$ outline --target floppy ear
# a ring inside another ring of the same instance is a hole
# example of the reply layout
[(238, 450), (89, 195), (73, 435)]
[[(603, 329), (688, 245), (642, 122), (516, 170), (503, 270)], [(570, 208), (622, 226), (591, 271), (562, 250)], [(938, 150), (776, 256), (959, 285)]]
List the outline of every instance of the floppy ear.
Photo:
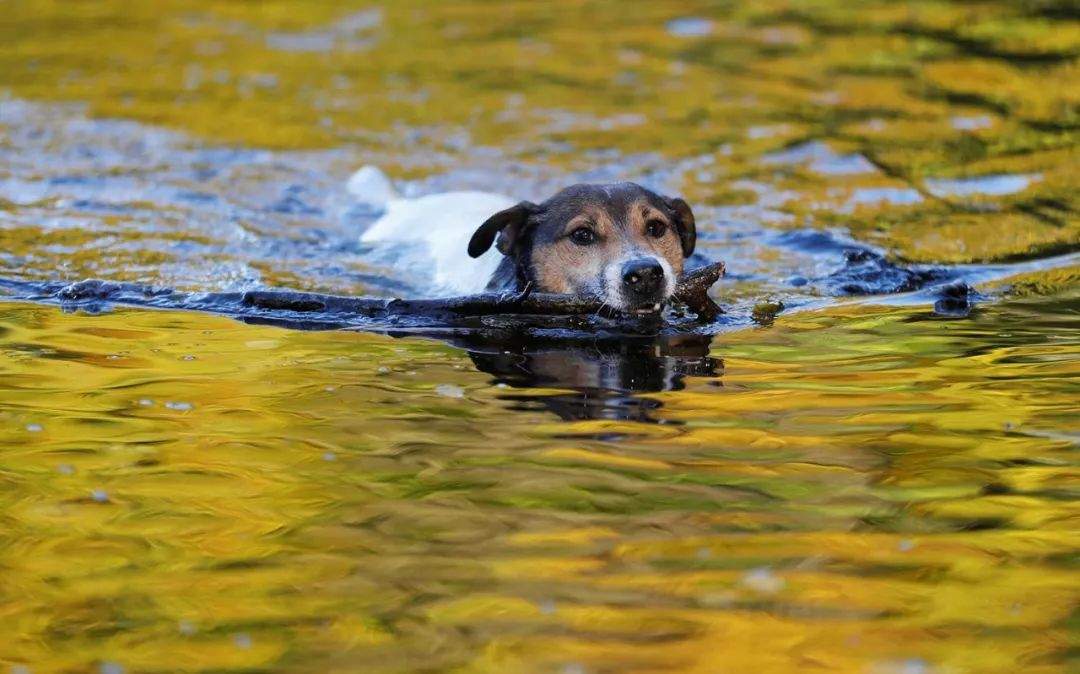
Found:
[(664, 198), (665, 203), (675, 216), (676, 225), (682, 248), (684, 257), (688, 257), (693, 253), (696, 243), (696, 225), (694, 216), (687, 202), (680, 198)]
[(470, 240), (468, 247), (468, 252), (471, 257), (476, 258), (488, 251), (498, 234), (498, 250), (505, 255), (510, 255), (514, 252), (515, 244), (520, 236), (525, 230), (529, 217), (539, 209), (537, 205), (527, 201), (522, 201), (514, 206), (494, 214), (483, 223), (474, 233)]

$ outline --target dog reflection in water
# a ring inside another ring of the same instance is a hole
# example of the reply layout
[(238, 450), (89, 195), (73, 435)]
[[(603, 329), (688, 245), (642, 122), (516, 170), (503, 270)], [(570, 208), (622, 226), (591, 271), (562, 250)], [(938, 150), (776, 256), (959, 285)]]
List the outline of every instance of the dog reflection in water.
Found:
[(477, 368), (494, 376), (496, 381), (517, 388), (541, 387), (563, 389), (567, 392), (544, 396), (505, 396), (521, 405), (521, 409), (536, 409), (538, 405), (566, 420), (593, 419), (627, 420), (662, 423), (651, 413), (662, 405), (659, 401), (637, 397), (632, 394), (683, 389), (685, 376), (718, 378), (722, 371), (722, 361), (709, 355), (710, 336), (683, 335), (648, 338), (619, 338), (575, 341), (537, 340), (510, 340), (486, 345), (464, 344)]

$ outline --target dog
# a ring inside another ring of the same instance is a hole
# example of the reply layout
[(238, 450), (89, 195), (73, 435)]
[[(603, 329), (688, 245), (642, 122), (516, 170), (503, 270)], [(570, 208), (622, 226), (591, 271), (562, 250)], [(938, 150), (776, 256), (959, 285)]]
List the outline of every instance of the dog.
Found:
[(538, 291), (599, 298), (613, 309), (629, 312), (657, 311), (673, 294), (685, 260), (693, 253), (696, 242), (696, 223), (691, 209), (683, 199), (663, 197), (632, 182), (607, 185), (581, 184), (568, 187), (540, 204), (523, 201), (488, 218), (473, 234), (466, 249), (473, 259), (482, 255), (494, 244), (504, 257), (488, 283), (488, 290), (522, 290), (530, 286)]
[[(691, 207), (682, 199), (662, 196), (637, 184), (626, 182), (613, 184), (580, 184), (565, 188), (542, 203), (514, 202), (506, 197), (479, 192), (458, 192), (430, 195), (412, 200), (393, 200), (387, 204), (387, 212), (364, 233), (361, 240), (367, 243), (393, 242), (399, 245), (399, 266), (408, 266), (428, 275), (436, 292), (522, 291), (527, 288), (539, 292), (562, 293), (598, 299), (613, 310), (631, 313), (657, 311), (672, 296), (686, 259), (695, 251), (696, 226)], [(407, 256), (402, 252), (419, 246), (424, 256)], [(486, 209), (487, 218), (477, 228), (475, 217)]]

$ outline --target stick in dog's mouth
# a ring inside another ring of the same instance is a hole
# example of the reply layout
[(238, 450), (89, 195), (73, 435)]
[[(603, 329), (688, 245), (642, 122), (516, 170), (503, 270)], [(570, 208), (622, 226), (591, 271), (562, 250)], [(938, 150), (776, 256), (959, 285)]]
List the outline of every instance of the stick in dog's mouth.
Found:
[[(395, 299), (335, 296), (301, 292), (274, 290), (247, 291), (242, 293), (185, 293), (164, 288), (129, 283), (89, 280), (71, 284), (20, 282), (11, 284), (14, 294), (29, 299), (54, 301), (66, 306), (114, 304), (201, 311), (267, 321), (268, 314), (279, 313), (282, 319), (294, 323), (302, 315), (311, 316), (323, 326), (337, 325), (341, 327), (382, 326), (388, 321), (397, 325), (400, 319), (408, 327), (428, 329), (456, 325), (460, 319), (500, 315), (513, 316), (579, 316), (595, 314), (605, 307), (599, 300), (573, 295), (525, 291), (492, 293), (437, 299)], [(699, 323), (712, 323), (723, 311), (708, 295), (709, 288), (724, 275), (724, 263), (717, 262), (683, 274), (671, 299), (684, 305), (695, 314)], [(646, 312), (646, 316), (660, 316), (658, 309)]]

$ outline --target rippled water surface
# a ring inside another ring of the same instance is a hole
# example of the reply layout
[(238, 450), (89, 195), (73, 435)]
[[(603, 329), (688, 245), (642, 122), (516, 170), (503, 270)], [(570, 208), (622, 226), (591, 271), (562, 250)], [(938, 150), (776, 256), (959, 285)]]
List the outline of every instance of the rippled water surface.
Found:
[[(1079, 23), (1071, 2), (477, 2), (18, 2), (0, 15), (0, 436), (0, 663), (14, 674), (30, 672), (406, 672), (608, 674), (639, 672), (1065, 673), (1074, 667), (1078, 603), (1077, 446), (1080, 441), (1080, 288), (1077, 148)], [(191, 293), (273, 288), (384, 296), (425, 294), (423, 263), (358, 243), (378, 211), (345, 186), (359, 165), (378, 165), (407, 197), (465, 187), (536, 199), (571, 181), (634, 179), (694, 204), (703, 257), (726, 260), (730, 275), (713, 293), (730, 311), (722, 326), (692, 334), (629, 338), (462, 334), (443, 341), (342, 330), (293, 330), (202, 313), (22, 301), (27, 284), (97, 278), (164, 285)]]

